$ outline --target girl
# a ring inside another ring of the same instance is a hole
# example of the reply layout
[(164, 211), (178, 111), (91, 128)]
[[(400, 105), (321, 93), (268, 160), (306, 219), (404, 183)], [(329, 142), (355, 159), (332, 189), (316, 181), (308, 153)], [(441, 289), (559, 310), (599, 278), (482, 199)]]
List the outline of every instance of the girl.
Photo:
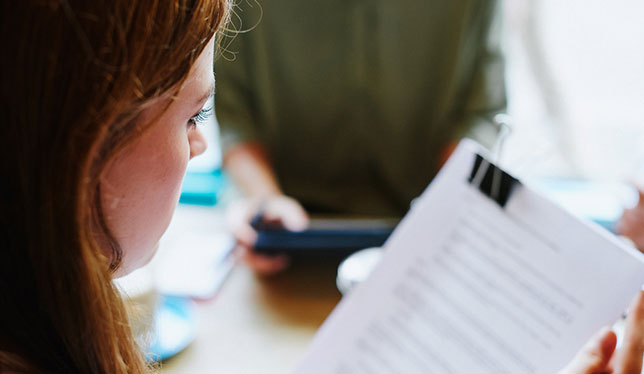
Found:
[[(2, 213), (0, 224), (0, 373), (143, 373), (149, 370), (132, 336), (124, 307), (111, 280), (146, 263), (155, 252), (157, 242), (166, 228), (176, 204), (188, 160), (204, 151), (206, 144), (196, 125), (213, 110), (203, 107), (213, 90), (212, 65), (216, 31), (227, 18), (228, 0), (4, 0), (1, 6), (3, 52), (0, 86), (0, 148), (2, 164)], [(631, 318), (624, 350), (614, 356), (614, 333), (602, 332), (566, 369), (565, 374), (606, 372), (611, 358), (622, 373), (640, 369), (644, 326), (644, 300), (640, 297)]]
[(2, 188), (0, 287), (0, 372), (113, 373), (139, 373), (147, 370), (141, 351), (134, 343), (123, 304), (110, 280), (145, 264), (155, 252), (157, 240), (166, 229), (178, 199), (187, 160), (203, 152), (207, 144), (196, 126), (213, 108), (202, 108), (213, 91), (213, 56), (215, 31), (222, 25), (227, 13), (227, 0), (12, 0), (2, 2), (2, 43), (1, 116)]

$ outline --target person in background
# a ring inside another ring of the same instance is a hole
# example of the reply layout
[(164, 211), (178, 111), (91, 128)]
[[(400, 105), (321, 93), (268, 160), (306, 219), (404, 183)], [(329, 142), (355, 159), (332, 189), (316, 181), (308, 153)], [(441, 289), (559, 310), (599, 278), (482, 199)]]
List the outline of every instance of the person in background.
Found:
[(221, 133), (224, 167), (244, 195), (230, 210), (231, 226), (246, 258), (253, 268), (263, 273), (272, 273), (283, 269), (288, 261), (283, 257), (271, 258), (255, 255), (250, 251), (257, 236), (249, 223), (261, 206), (265, 219), (279, 222), (292, 231), (307, 228), (309, 214), (351, 215), (401, 218), (408, 209), (411, 201), (424, 190), (460, 138), (469, 136), (488, 146), (494, 142), (498, 130), (492, 119), (506, 108), (499, 7), (497, 1), (475, 1), (463, 0), (447, 2), (418, 0), (396, 1), (322, 1), (274, 0), (241, 2), (235, 12), (236, 28), (250, 29), (224, 42), (227, 53), (214, 64), (219, 86), (216, 98), (216, 111)]
[[(224, 0), (178, 0), (165, 2), (125, 0), (93, 1), (4, 1), (0, 13), (3, 45), (9, 52), (3, 57), (0, 78), (2, 133), (0, 140), (3, 178), (1, 200), (0, 244), (2, 248), (0, 266), (0, 373), (150, 373), (130, 329), (125, 309), (112, 280), (145, 264), (153, 255), (177, 203), (181, 182), (188, 160), (204, 151), (207, 146), (197, 126), (212, 109), (204, 107), (214, 88), (212, 69), (216, 30), (224, 23), (228, 7)], [(616, 352), (614, 334), (604, 329), (587, 344), (562, 374), (639, 373), (644, 351), (644, 293), (639, 293), (632, 306), (623, 346)]]

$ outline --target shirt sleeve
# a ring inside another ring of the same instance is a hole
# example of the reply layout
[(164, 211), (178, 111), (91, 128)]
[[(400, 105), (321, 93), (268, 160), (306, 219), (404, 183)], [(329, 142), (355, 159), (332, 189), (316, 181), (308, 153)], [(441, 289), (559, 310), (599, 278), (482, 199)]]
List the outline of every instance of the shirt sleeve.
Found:
[(479, 42), (477, 57), (468, 94), (465, 98), (465, 103), (461, 137), (471, 137), (490, 149), (496, 140), (499, 130), (498, 125), (493, 122), (494, 115), (507, 111), (507, 101), (505, 81), (505, 65), (501, 46), (502, 38), (502, 16), (499, 2), (492, 2), (486, 11), (480, 13), (482, 18), (479, 24), (481, 38)]

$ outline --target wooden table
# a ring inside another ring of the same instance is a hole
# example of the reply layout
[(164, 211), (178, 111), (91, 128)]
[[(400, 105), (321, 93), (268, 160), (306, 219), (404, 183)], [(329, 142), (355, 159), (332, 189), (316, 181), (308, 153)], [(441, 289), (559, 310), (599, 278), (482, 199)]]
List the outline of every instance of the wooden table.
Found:
[(198, 330), (196, 339), (186, 350), (162, 364), (161, 373), (193, 374), (206, 373), (258, 373), (263, 374), (292, 372), (302, 357), (315, 332), (340, 299), (340, 295), (335, 286), (336, 271), (340, 258), (320, 258), (296, 261), (286, 273), (270, 277), (259, 277), (243, 265), (236, 266), (214, 300), (199, 302), (197, 306)]

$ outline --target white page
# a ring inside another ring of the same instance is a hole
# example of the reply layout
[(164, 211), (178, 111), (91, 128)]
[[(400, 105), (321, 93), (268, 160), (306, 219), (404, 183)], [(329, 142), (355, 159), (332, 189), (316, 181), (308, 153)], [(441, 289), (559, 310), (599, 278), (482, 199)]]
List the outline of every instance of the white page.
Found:
[(158, 290), (161, 294), (186, 296), (203, 299), (207, 299), (213, 297), (219, 289), (234, 266), (234, 260), (231, 254), (235, 241), (231, 234), (226, 233), (221, 223), (223, 219), (222, 212), (212, 207), (180, 204), (177, 208), (168, 229), (161, 239), (159, 251), (151, 263), (155, 277), (155, 283)]
[(579, 348), (600, 326), (613, 324), (644, 282), (644, 262), (641, 255), (623, 244), (607, 233), (572, 216), (522, 185), (516, 187), (504, 209), (467, 182), (478, 147), (471, 142), (463, 142), (432, 184), (419, 199), (388, 241), (383, 259), (370, 278), (344, 299), (321, 328), (297, 372), (310, 374), (321, 373), (351, 374), (356, 373), (510, 373), (554, 373), (566, 364)]

